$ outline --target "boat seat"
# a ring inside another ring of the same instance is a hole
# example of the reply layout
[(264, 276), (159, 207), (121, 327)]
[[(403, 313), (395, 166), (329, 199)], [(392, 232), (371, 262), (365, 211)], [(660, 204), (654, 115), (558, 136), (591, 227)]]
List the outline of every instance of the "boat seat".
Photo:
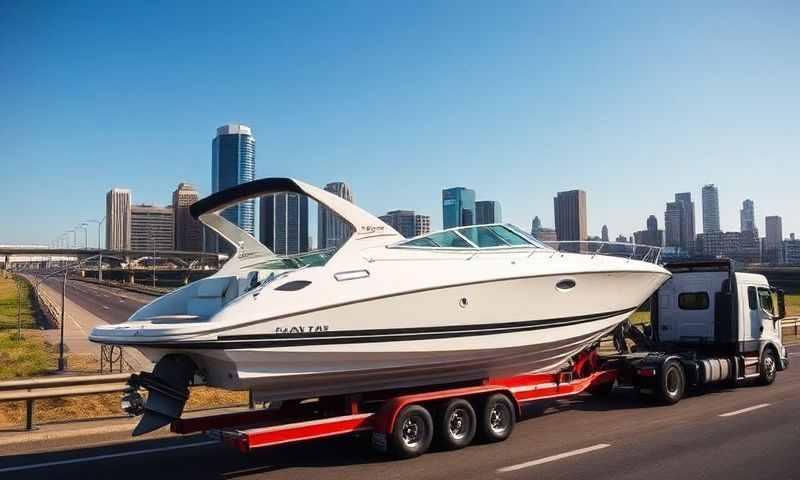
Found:
[(223, 305), (235, 298), (238, 294), (238, 282), (235, 276), (229, 276), (205, 279), (199, 282), (194, 294), (188, 301), (186, 314), (188, 315), (208, 318), (212, 316), (221, 309)]

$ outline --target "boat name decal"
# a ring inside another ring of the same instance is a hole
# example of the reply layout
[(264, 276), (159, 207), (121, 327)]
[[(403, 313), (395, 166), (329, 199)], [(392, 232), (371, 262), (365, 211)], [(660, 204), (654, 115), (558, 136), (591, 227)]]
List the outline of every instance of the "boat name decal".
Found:
[(274, 329), (276, 334), (287, 334), (306, 333), (310, 333), (327, 332), (329, 329), (329, 325), (297, 325), (286, 327), (282, 326), (278, 326)]
[(381, 232), (386, 228), (382, 225), (362, 225), (360, 228), (360, 233), (370, 233)]

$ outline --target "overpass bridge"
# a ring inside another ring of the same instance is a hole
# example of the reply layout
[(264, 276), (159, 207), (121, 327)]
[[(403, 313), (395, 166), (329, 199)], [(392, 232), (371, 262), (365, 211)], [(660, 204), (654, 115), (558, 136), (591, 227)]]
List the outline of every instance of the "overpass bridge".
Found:
[(56, 248), (21, 246), (0, 246), (0, 258), (3, 262), (3, 268), (8, 269), (14, 264), (19, 264), (25, 268), (49, 268), (54, 265), (63, 265), (102, 255), (102, 263), (113, 263), (130, 268), (144, 261), (157, 262), (169, 262), (179, 267), (188, 268), (192, 267), (199, 268), (208, 267), (217, 269), (228, 259), (228, 255), (219, 253), (186, 251), (120, 250), (114, 250), (91, 248)]

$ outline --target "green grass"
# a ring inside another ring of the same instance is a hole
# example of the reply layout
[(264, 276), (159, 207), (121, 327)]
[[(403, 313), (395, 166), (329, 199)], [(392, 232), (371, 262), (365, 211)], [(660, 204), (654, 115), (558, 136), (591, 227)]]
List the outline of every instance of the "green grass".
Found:
[(800, 316), (800, 293), (796, 293), (788, 294), (788, 292), (785, 296), (785, 300), (786, 312), (787, 316)]
[(17, 339), (16, 332), (6, 331), (0, 333), (0, 381), (37, 376), (54, 369), (56, 360), (56, 353), (53, 347), (47, 344), (37, 335), (31, 335), (25, 336), (21, 339)]
[[(13, 329), (17, 328), (17, 288), (14, 277), (9, 276), (0, 277), (0, 330), (5, 329)], [(20, 313), (21, 325), (23, 329), (30, 328), (36, 328), (35, 311), (32, 301), (32, 294), (31, 287), (25, 279), (20, 278), (20, 296), (21, 304)]]

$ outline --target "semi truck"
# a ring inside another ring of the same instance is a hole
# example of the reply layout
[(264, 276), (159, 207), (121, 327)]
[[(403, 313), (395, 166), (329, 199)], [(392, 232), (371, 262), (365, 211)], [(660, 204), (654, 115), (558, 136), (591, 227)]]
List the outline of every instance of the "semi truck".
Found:
[(618, 386), (630, 386), (644, 398), (667, 405), (678, 403), (688, 390), (711, 384), (724, 384), (731, 387), (746, 383), (772, 384), (779, 372), (789, 367), (789, 358), (782, 342), (780, 320), (786, 315), (783, 291), (770, 286), (763, 275), (736, 272), (730, 259), (666, 264), (673, 276), (650, 299), (650, 322), (643, 326), (625, 325), (614, 333), (617, 352), (601, 355), (598, 343), (577, 355), (558, 372), (534, 373), (470, 382), (271, 403), (267, 408), (227, 414), (182, 418), (172, 422), (171, 431), (182, 434), (205, 432), (245, 452), (256, 448), (346, 434), (369, 434), (374, 448), (404, 459), (425, 453), (435, 439), (445, 449), (465, 448), (476, 438), (496, 442), (509, 438), (525, 404), (587, 392), (603, 396)]

